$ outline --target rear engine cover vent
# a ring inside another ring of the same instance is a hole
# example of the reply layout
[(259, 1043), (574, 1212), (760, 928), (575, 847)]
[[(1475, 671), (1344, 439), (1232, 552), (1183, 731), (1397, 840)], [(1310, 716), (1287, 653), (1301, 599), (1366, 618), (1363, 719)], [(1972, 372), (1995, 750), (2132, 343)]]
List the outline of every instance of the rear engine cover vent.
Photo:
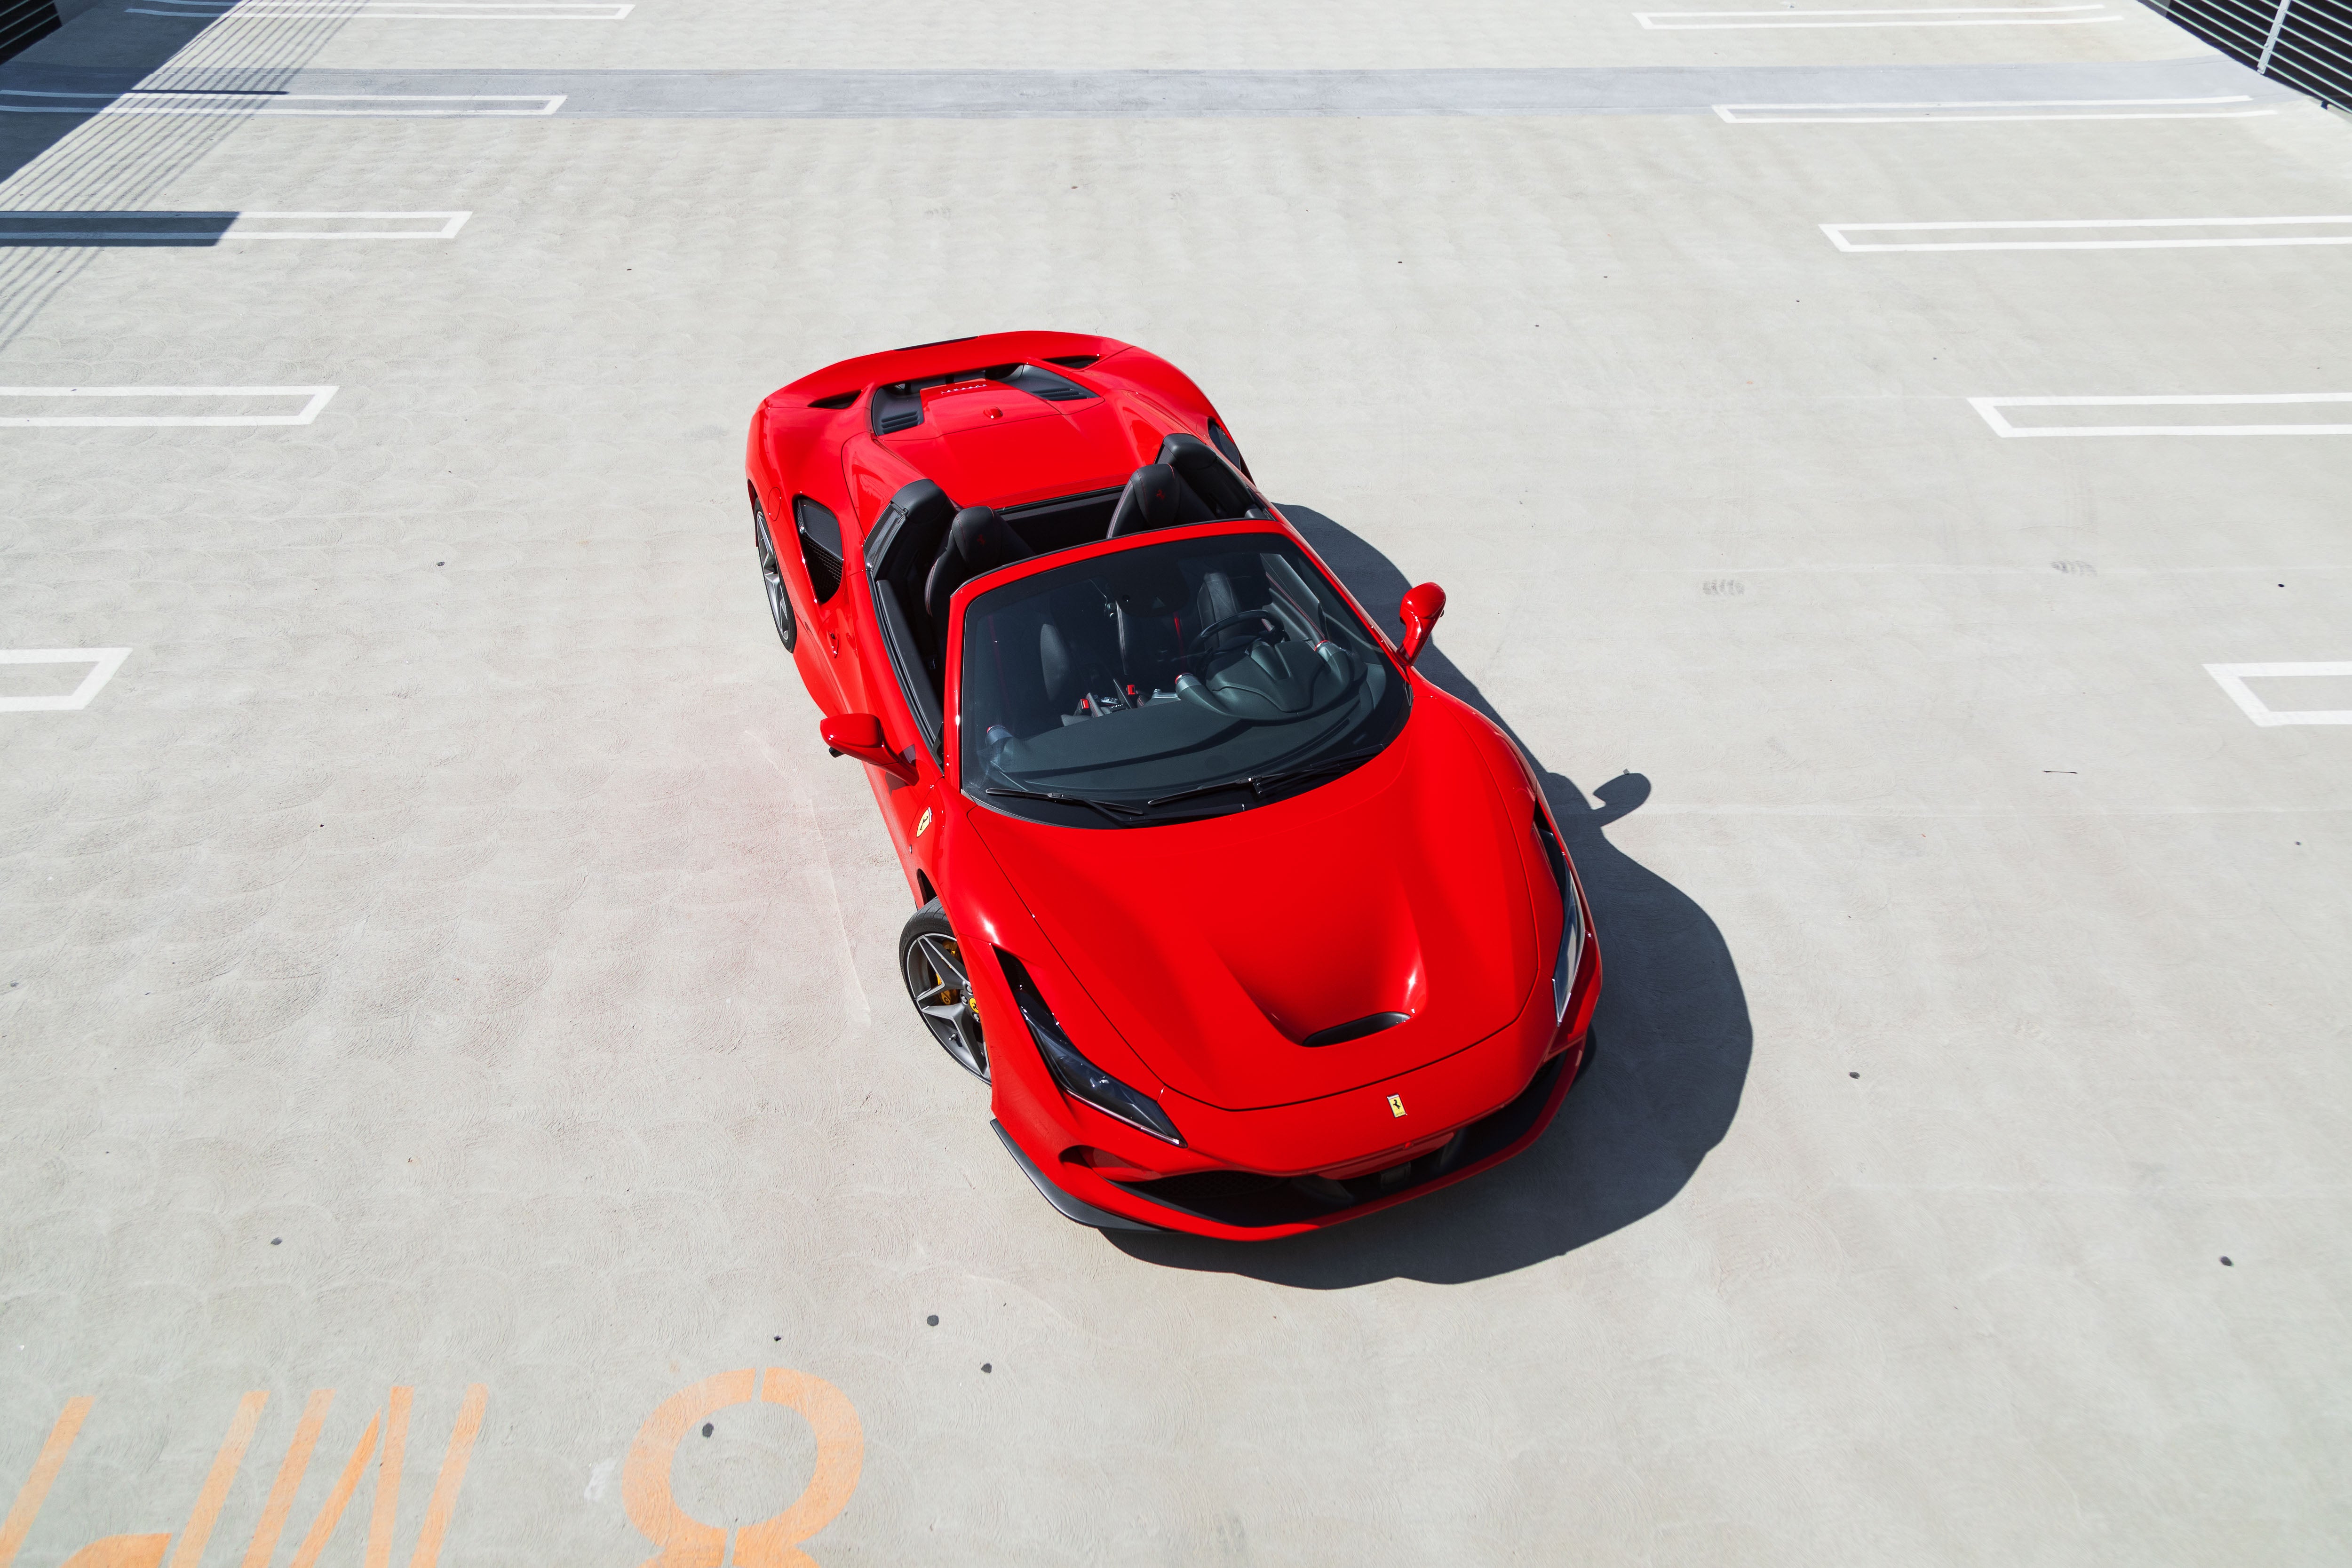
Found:
[(1036, 364), (1012, 363), (964, 370), (877, 386), (869, 409), (870, 426), (877, 437), (916, 427), (924, 421), (922, 393), (928, 388), (985, 379), (1050, 403), (1069, 403), (1094, 399), (1097, 395), (1055, 372)]
[(922, 408), (919, 388), (929, 382), (891, 384), (877, 387), (869, 405), (870, 427), (875, 435), (881, 436), (914, 427), (922, 421)]

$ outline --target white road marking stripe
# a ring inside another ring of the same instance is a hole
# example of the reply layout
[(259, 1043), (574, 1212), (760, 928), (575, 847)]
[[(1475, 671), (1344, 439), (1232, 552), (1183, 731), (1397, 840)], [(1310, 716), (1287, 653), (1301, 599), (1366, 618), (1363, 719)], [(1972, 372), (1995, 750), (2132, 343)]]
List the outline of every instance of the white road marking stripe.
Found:
[(0, 427), (124, 426), (239, 426), (310, 425), (340, 388), (334, 385), (307, 386), (221, 386), (201, 387), (122, 386), (70, 387), (0, 386), (0, 398), (219, 398), (302, 397), (307, 401), (298, 412), (277, 415), (72, 415), (0, 416)]
[(132, 649), (129, 647), (97, 647), (0, 650), (0, 665), (89, 662), (93, 667), (72, 693), (58, 696), (0, 697), (0, 711), (72, 710), (83, 709), (100, 689), (110, 679)]
[(1745, 30), (1749, 29), (1958, 26), (1993, 26), (2024, 25), (2059, 25), (2119, 21), (2118, 15), (2080, 15), (2105, 10), (2103, 5), (2063, 5), (2041, 6), (1901, 8), (1897, 9), (1659, 12), (1633, 14), (1644, 30)]
[(2007, 121), (2071, 120), (2127, 120), (2261, 117), (2276, 113), (2276, 109), (2226, 109), (2214, 106), (2249, 103), (2252, 99), (2243, 94), (2204, 98), (2061, 100), (1958, 100), (1940, 102), (1783, 103), (1717, 104), (1711, 107), (1726, 123), (1785, 124)]
[(2247, 679), (2279, 679), (2314, 677), (2352, 677), (2352, 661), (2208, 664), (2203, 667), (2237, 705), (2257, 726), (2271, 727), (2292, 725), (2352, 725), (2352, 710), (2272, 710), (2244, 684)]
[(2263, 425), (2057, 425), (2020, 427), (2011, 424), (2001, 411), (2010, 408), (2179, 407), (2266, 405), (2352, 405), (2352, 393), (2311, 393), (2307, 394), (2127, 395), (2124, 396), (1972, 397), (1967, 400), (1996, 434), (2004, 437), (2075, 437), (2139, 436), (2298, 436), (2352, 435), (2352, 423), (2305, 422)]
[[(29, 215), (0, 210), (0, 247), (22, 240), (89, 239), (95, 242), (134, 240), (391, 240), (453, 238), (472, 215), (470, 211), (377, 212), (242, 211), (226, 229), (163, 229), (140, 226), (144, 215), (134, 211), (93, 213), (91, 218), (114, 220), (110, 223), (76, 224), (74, 213), (60, 212)], [(438, 220), (431, 228), (335, 228), (316, 226), (320, 221), (340, 219), (378, 223), (399, 220)], [(12, 221), (37, 216), (46, 226), (38, 228), (15, 228)], [(300, 228), (271, 228), (270, 222), (298, 222), (313, 226)]]
[[(276, 117), (385, 116), (390, 117), (535, 117), (554, 115), (567, 95), (276, 94), (268, 96), (187, 89), (139, 89), (129, 95), (0, 89), (0, 112), (145, 115)], [(484, 107), (527, 104), (534, 107)]]
[[(371, 240), (453, 239), (472, 216), (471, 211), (255, 211), (242, 212), (223, 237), (235, 239)], [(389, 222), (438, 220), (436, 227), (399, 227), (341, 228), (317, 226), (331, 219), (378, 224)], [(273, 222), (301, 223), (310, 226), (278, 229), (268, 226)]]
[[(1842, 252), (1853, 253), (1906, 251), (2072, 250), (2352, 245), (2352, 216), (2317, 216), (1987, 221), (1861, 224), (1820, 224), (1820, 228)], [(2201, 229), (2292, 226), (2335, 226), (2343, 233), (2277, 236), (2230, 235), (2201, 237), (1940, 241), (1853, 242), (1848, 237), (1853, 234), (2177, 229)]]

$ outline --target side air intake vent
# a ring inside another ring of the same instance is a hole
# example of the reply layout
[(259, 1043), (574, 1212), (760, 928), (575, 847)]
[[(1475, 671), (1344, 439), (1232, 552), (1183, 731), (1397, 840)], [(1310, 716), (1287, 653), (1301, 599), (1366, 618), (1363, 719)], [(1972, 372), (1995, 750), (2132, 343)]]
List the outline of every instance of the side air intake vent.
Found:
[(1097, 363), (1101, 356), (1089, 354), (1050, 356), (1046, 363), (1072, 369), (1083, 370)]
[(855, 390), (814, 400), (808, 405), (813, 408), (830, 410), (845, 409), (854, 404), (859, 395)]
[(837, 590), (843, 574), (844, 563), (838, 521), (830, 510), (811, 498), (799, 495), (793, 501), (794, 521), (813, 592), (818, 602), (827, 602)]

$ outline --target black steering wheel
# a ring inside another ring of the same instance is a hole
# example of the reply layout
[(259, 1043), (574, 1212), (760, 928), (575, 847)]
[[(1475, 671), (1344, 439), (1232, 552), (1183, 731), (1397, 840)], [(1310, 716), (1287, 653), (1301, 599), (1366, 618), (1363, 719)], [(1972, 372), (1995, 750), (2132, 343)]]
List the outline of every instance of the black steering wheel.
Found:
[(1222, 632), (1244, 622), (1254, 621), (1269, 622), (1278, 628), (1282, 624), (1270, 606), (1243, 611), (1222, 618), (1195, 633), (1186, 643), (1187, 655), (1197, 651), (1211, 639)]

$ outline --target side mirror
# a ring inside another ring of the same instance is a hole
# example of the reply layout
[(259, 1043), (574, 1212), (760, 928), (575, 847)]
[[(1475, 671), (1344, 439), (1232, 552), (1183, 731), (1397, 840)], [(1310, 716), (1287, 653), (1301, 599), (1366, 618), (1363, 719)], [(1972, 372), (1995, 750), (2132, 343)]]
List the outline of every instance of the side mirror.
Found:
[(827, 717), (821, 721), (820, 731), (831, 755), (848, 755), (907, 783), (915, 782), (918, 773), (911, 764), (887, 746), (880, 721), (872, 714), (857, 713)]
[(1442, 616), (1446, 607), (1446, 596), (1444, 589), (1434, 583), (1424, 583), (1410, 590), (1403, 597), (1400, 608), (1404, 632), (1400, 650), (1403, 660), (1409, 667), (1415, 661), (1426, 645), (1436, 623)]

